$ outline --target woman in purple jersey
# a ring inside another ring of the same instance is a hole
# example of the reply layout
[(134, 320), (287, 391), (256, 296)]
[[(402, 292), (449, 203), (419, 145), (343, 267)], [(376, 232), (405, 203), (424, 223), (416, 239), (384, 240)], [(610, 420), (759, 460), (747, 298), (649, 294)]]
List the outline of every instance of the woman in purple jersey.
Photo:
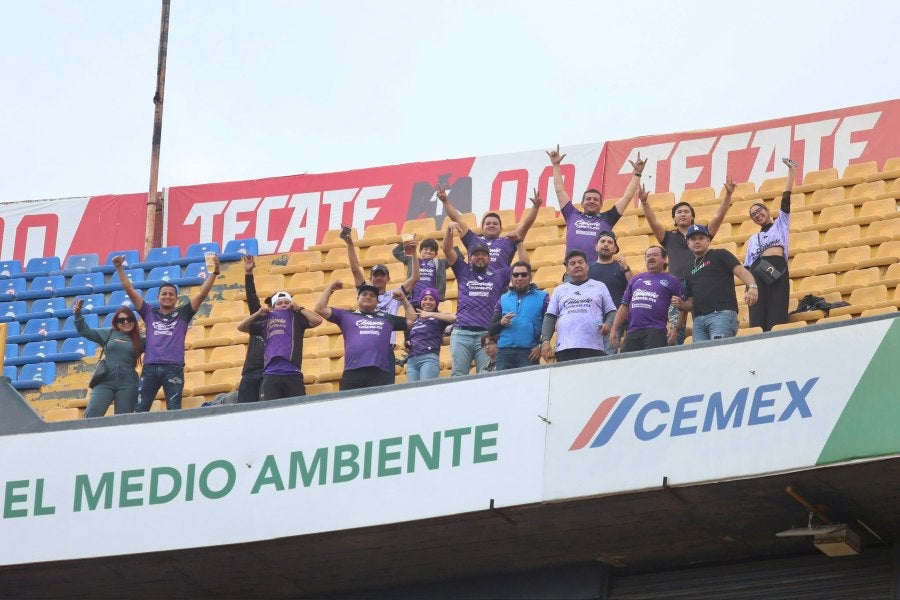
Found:
[(450, 313), (437, 312), (439, 293), (435, 288), (426, 288), (418, 299), (420, 308), (417, 312), (417, 318), (410, 328), (407, 344), (409, 353), (406, 365), (407, 371), (407, 381), (417, 381), (438, 378), (440, 370), (439, 354), (444, 330), (448, 324), (456, 322), (456, 316)]
[(758, 301), (749, 308), (750, 327), (762, 327), (764, 331), (769, 331), (774, 325), (786, 323), (788, 319), (790, 284), (787, 265), (790, 224), (791, 192), (794, 183), (797, 164), (787, 157), (783, 161), (789, 170), (781, 202), (779, 216), (774, 220), (765, 204), (758, 202), (750, 207), (749, 216), (760, 227), (760, 231), (747, 240), (744, 264), (753, 275), (758, 287)]

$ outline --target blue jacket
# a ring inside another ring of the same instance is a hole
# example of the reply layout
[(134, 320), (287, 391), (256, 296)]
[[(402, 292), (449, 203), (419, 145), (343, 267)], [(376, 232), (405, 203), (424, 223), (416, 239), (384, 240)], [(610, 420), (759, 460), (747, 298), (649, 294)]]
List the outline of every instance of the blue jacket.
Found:
[(532, 348), (538, 344), (541, 333), (543, 319), (547, 304), (548, 294), (532, 284), (530, 290), (520, 299), (518, 293), (512, 290), (503, 294), (499, 300), (500, 312), (500, 317), (508, 313), (515, 313), (516, 317), (511, 320), (510, 324), (500, 329), (498, 340), (498, 348)]

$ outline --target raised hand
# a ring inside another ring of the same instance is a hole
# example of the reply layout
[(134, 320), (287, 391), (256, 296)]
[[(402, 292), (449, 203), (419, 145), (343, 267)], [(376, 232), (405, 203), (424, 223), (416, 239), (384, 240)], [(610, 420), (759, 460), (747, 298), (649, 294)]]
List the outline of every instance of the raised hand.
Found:
[(557, 143), (556, 149), (547, 151), (547, 154), (551, 161), (554, 166), (559, 166), (566, 156), (565, 154), (560, 155), (559, 146)]
[(629, 160), (629, 162), (632, 166), (634, 170), (634, 175), (641, 175), (645, 167), (647, 160), (646, 158), (642, 160), (641, 157), (640, 152), (638, 152), (636, 161)]
[(243, 256), (242, 260), (244, 268), (246, 274), (252, 274), (255, 267), (255, 261), (252, 255), (247, 254)]
[(125, 256), (123, 255), (119, 255), (114, 257), (113, 257), (112, 261), (113, 265), (117, 268), (123, 265), (125, 261)]
[(82, 299), (76, 299), (72, 306), (73, 310), (73, 313), (76, 315), (80, 314), (84, 304), (84, 300)]
[(448, 200), (447, 190), (446, 185), (442, 184), (437, 187), (436, 194), (437, 198), (443, 203), (446, 203)]
[(788, 168), (790, 170), (792, 170), (798, 167), (798, 163), (789, 158), (783, 158), (782, 161)]
[(731, 175), (727, 175), (726, 180), (724, 186), (727, 194), (730, 195), (733, 193), (736, 188), (736, 184), (735, 184)]
[(535, 206), (540, 207), (543, 203), (543, 199), (540, 194), (537, 188), (534, 188), (533, 192), (533, 196), (529, 199), (533, 204)]
[(644, 203), (648, 201), (649, 196), (649, 192), (643, 184), (642, 184), (640, 189), (638, 193), (638, 195), (640, 202)]

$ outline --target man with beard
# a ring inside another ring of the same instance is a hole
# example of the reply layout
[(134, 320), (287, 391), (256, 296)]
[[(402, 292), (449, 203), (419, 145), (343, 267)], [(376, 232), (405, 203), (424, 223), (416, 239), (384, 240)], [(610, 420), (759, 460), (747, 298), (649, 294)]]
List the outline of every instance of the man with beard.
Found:
[(639, 152), (636, 161), (629, 161), (634, 169), (633, 175), (623, 195), (612, 208), (604, 212), (600, 212), (602, 205), (602, 194), (594, 188), (586, 190), (582, 197), (582, 211), (577, 210), (571, 202), (571, 198), (566, 190), (561, 168), (561, 163), (566, 155), (559, 153), (559, 146), (554, 150), (547, 151), (553, 167), (554, 185), (562, 215), (566, 222), (566, 251), (579, 250), (584, 253), (589, 265), (597, 259), (596, 244), (598, 235), (604, 231), (611, 231), (626, 209), (629, 202), (637, 190), (642, 172), (646, 163), (646, 159), (642, 160)]
[(627, 335), (621, 352), (625, 352), (663, 347), (674, 341), (675, 327), (668, 322), (668, 313), (673, 297), (680, 297), (682, 293), (681, 285), (677, 278), (665, 271), (667, 266), (665, 249), (659, 246), (652, 246), (644, 253), (647, 271), (630, 279), (612, 326), (611, 338), (614, 345), (618, 345), (619, 337), (619, 327), (628, 321)]
[[(620, 306), (626, 286), (634, 274), (623, 256), (615, 256), (619, 251), (615, 234), (609, 231), (599, 233), (596, 245), (596, 249), (598, 257), (596, 262), (590, 264), (588, 278), (605, 283), (615, 306)], [(612, 344), (612, 340), (607, 333), (605, 340), (608, 349), (612, 355), (618, 351), (618, 344)], [(623, 322), (616, 338), (621, 339), (628, 322)], [(606, 318), (611, 327), (616, 313), (609, 313)]]
[(588, 265), (584, 252), (576, 249), (567, 253), (565, 259), (568, 281), (555, 288), (543, 321), (541, 341), (541, 352), (544, 359), (549, 360), (554, 354), (550, 341), (555, 329), (557, 333), (557, 341), (555, 351), (556, 358), (559, 362), (589, 357), (604, 356), (606, 352), (604, 337), (609, 332), (609, 325), (605, 324), (606, 315), (614, 313), (616, 309), (608, 290), (604, 284), (588, 278)]

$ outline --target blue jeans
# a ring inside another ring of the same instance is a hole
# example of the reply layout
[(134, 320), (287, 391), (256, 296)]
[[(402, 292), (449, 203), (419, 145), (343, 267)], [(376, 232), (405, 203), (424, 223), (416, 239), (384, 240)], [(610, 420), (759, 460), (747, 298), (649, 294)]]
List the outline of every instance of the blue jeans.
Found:
[(508, 348), (498, 348), (496, 360), (496, 371), (500, 371), (539, 364), (539, 359), (535, 362), (529, 361), (530, 348), (506, 347)]
[(435, 353), (428, 353), (408, 357), (406, 365), (407, 371), (407, 381), (418, 381), (439, 378), (440, 366), (439, 354)]
[(706, 341), (737, 336), (738, 325), (737, 312), (729, 310), (719, 311), (693, 318), (693, 334), (694, 342)]
[(177, 410), (181, 409), (184, 380), (184, 365), (178, 364), (144, 364), (139, 386), (139, 400), (135, 412), (148, 412), (161, 386), (166, 398), (167, 410)]
[(450, 341), (452, 364), (451, 376), (455, 377), (468, 375), (474, 357), (477, 372), (481, 373), (490, 361), (481, 343), (481, 338), (485, 331), (474, 331), (461, 329), (455, 327), (452, 332)]

